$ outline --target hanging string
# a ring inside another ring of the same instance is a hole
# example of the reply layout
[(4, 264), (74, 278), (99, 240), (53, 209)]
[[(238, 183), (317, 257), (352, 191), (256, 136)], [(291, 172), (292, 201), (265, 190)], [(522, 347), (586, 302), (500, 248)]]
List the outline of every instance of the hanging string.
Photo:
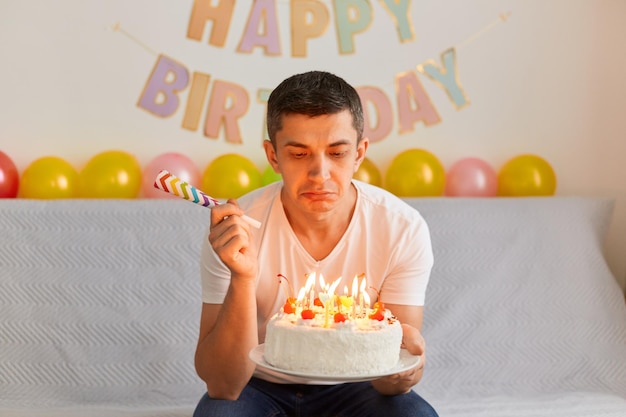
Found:
[[(506, 23), (513, 12), (507, 12), (500, 13), (496, 19), (463, 41), (454, 46), (457, 50), (466, 46), (494, 28), (496, 26), (502, 23)], [(158, 53), (137, 38), (121, 27), (121, 24), (118, 22), (108, 28), (108, 29), (122, 34), (153, 55), (158, 56)]]
[(159, 54), (151, 48), (131, 34), (122, 28), (120, 23), (118, 22), (113, 25), (107, 28), (108, 29), (122, 34), (153, 55), (158, 56)]
[(511, 15), (511, 11), (499, 14), (497, 19), (496, 19), (474, 34), (465, 40), (455, 46), (457, 50), (466, 46), (496, 26), (501, 23), (505, 23)]

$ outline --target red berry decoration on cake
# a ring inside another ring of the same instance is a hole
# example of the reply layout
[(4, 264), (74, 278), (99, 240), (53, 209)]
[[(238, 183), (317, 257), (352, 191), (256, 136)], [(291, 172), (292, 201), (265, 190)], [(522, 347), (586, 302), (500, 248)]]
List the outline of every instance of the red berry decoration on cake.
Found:
[(334, 315), (334, 322), (337, 323), (342, 323), (346, 321), (346, 316), (343, 314), (339, 312)]
[(314, 310), (306, 309), (304, 310), (302, 310), (301, 315), (302, 319), (309, 320), (313, 319), (315, 316), (315, 312), (312, 311)]
[(295, 313), (296, 309), (296, 299), (291, 297), (288, 297), (283, 307), (283, 312), (287, 314), (291, 314)]

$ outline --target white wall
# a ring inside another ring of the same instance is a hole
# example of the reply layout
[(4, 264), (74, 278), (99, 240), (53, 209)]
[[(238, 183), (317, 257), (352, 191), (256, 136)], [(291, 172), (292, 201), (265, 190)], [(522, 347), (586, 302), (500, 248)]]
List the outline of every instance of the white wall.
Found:
[[(398, 121), (394, 120), (394, 133), (381, 142), (372, 144), (368, 155), (383, 172), (397, 153), (407, 148), (424, 148), (436, 154), (446, 167), (462, 157), (477, 156), (497, 169), (511, 157), (525, 153), (536, 153), (550, 162), (558, 177), (557, 195), (598, 195), (616, 198), (617, 205), (608, 240), (608, 255), (611, 267), (622, 285), (626, 287), (626, 117), (622, 114), (626, 87), (626, 28), (622, 23), (626, 12), (626, 2), (614, 0), (412, 0), (411, 14), (416, 40), (400, 45), (393, 23), (379, 2), (370, 0), (375, 15), (371, 28), (355, 37), (356, 54), (339, 55), (333, 21), (323, 37), (310, 41), (307, 58), (290, 58), (289, 1), (277, 0), (282, 56), (265, 56), (259, 48), (249, 55), (236, 52), (252, 1), (238, 0), (225, 47), (208, 46), (208, 31), (200, 43), (185, 37), (193, 0), (89, 0), (29, 1), (7, 0), (0, 2), (0, 52), (1, 56), (0, 147), (23, 171), (34, 159), (48, 155), (60, 156), (80, 168), (92, 156), (104, 150), (119, 149), (133, 153), (143, 165), (160, 153), (175, 151), (191, 156), (201, 169), (218, 155), (233, 152), (249, 157), (262, 169), (265, 165), (261, 144), (264, 106), (255, 100), (258, 88), (270, 89), (286, 76), (310, 69), (325, 69), (339, 74), (357, 86), (371, 85), (382, 88), (395, 105), (394, 76), (430, 59), (439, 60), (439, 55), (450, 46), (457, 49), (459, 79), (472, 104), (456, 111), (446, 94), (424, 75), (419, 77), (441, 117), (441, 123), (428, 127), (418, 123), (413, 132), (398, 134)], [(160, 119), (136, 106), (159, 52), (194, 70), (212, 75), (211, 81), (218, 79), (242, 85), (250, 94), (250, 107), (240, 123), (245, 143), (238, 145), (181, 128), (187, 91), (180, 93), (182, 105), (171, 118)], [(512, 12), (507, 22), (498, 22), (499, 13)], [(118, 21), (125, 32), (109, 30)], [(330, 9), (332, 2), (322, 0)]]

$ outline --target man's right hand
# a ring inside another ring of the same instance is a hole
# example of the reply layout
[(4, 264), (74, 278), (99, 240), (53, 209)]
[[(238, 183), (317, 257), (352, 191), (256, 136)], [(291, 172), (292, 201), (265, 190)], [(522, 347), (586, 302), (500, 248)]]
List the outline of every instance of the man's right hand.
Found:
[(208, 238), (213, 249), (222, 261), (232, 272), (233, 278), (238, 276), (255, 278), (258, 270), (258, 263), (256, 250), (251, 243), (250, 225), (242, 219), (243, 212), (237, 203), (235, 199), (229, 199), (227, 203), (215, 206), (211, 210), (211, 217), (210, 230)]

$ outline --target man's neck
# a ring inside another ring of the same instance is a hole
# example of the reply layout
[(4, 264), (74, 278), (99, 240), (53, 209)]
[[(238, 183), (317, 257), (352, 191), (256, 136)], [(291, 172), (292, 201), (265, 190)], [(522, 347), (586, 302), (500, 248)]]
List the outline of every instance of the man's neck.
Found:
[(356, 204), (357, 192), (353, 185), (350, 188), (350, 195), (345, 197), (345, 202), (337, 206), (333, 210), (321, 213), (307, 213), (295, 210), (289, 210), (289, 207), (284, 205), (285, 214), (295, 234), (303, 246), (312, 257), (318, 261), (323, 259), (330, 254), (341, 239), (346, 231), (352, 218)]

